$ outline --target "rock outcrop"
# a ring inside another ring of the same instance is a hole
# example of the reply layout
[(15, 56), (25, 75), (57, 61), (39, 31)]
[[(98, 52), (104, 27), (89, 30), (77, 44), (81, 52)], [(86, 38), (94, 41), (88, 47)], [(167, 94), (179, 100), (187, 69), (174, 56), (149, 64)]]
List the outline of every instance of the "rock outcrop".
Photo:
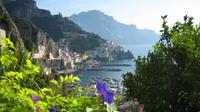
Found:
[(10, 16), (3, 4), (3, 2), (4, 1), (0, 0), (0, 6), (1, 18), (2, 16), (0, 23), (0, 27), (8, 32), (12, 33), (11, 34), (11, 37), (10, 37), (12, 41), (16, 44), (19, 43), (17, 44), (21, 47), (19, 48), (24, 48), (24, 44), (23, 39), (22, 39), (18, 29), (17, 27)]
[[(35, 1), (33, 0), (4, 0), (4, 3), (7, 9), (10, 14), (10, 15), (18, 17), (25, 19), (31, 20), (33, 17), (38, 16), (49, 16), (51, 15), (50, 11), (42, 9), (40, 9), (38, 8)], [(12, 5), (7, 5), (7, 4), (11, 4)], [(15, 10), (12, 9), (17, 9)]]

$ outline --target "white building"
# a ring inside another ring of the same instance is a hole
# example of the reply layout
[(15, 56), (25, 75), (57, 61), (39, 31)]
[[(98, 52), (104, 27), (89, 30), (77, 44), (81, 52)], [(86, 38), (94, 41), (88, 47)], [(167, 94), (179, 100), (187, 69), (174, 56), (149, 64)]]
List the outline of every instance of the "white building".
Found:
[(2, 29), (0, 29), (0, 37), (1, 37), (5, 38), (6, 36), (6, 31)]
[(45, 55), (45, 48), (46, 50), (45, 46), (39, 45), (38, 48), (37, 52), (34, 54), (33, 53), (33, 58), (36, 59), (40, 59), (44, 57)]
[(0, 45), (4, 46), (5, 44), (5, 43), (4, 39), (1, 39), (2, 38), (6, 38), (6, 31), (2, 29), (0, 29), (0, 41)]
[(107, 47), (103, 47), (103, 48), (98, 49), (98, 58), (108, 58), (109, 56), (109, 49)]
[(68, 68), (75, 69), (75, 66), (74, 61), (72, 57), (71, 55), (70, 57), (70, 54), (66, 52), (63, 58), (64, 64), (64, 66)]

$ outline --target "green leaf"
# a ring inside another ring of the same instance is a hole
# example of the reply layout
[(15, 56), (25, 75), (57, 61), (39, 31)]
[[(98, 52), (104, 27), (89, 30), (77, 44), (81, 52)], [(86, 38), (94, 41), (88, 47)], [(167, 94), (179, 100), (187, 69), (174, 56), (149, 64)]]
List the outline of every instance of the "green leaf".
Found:
[(58, 86), (58, 82), (54, 79), (50, 80), (50, 84), (51, 83), (55, 85)]
[(47, 92), (52, 93), (52, 89), (48, 88), (42, 88), (41, 91), (43, 92)]

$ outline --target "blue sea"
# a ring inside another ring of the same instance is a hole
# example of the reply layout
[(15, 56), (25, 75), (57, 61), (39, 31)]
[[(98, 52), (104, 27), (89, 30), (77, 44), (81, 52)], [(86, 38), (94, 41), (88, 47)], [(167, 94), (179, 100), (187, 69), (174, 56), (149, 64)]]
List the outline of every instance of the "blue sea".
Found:
[[(83, 85), (88, 85), (90, 81), (91, 78), (99, 77), (108, 78), (112, 78), (116, 79), (121, 80), (123, 75), (124, 74), (128, 72), (130, 72), (134, 73), (135, 69), (135, 64), (134, 59), (128, 59), (124, 60), (120, 60), (106, 63), (104, 64), (129, 64), (133, 66), (107, 66), (108, 68), (121, 69), (121, 71), (82, 71), (78, 73), (78, 74), (81, 79)], [(153, 49), (151, 44), (145, 44), (143, 45), (123, 45), (123, 46), (125, 50), (129, 50), (133, 53), (134, 57), (142, 56), (146, 56), (150, 50), (151, 51)]]

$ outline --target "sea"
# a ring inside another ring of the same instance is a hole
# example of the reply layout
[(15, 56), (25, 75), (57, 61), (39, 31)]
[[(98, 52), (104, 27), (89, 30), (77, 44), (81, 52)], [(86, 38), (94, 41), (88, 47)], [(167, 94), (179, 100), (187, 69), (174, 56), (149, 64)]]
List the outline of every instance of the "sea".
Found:
[[(123, 74), (126, 74), (128, 72), (134, 73), (135, 71), (135, 64), (134, 59), (127, 59), (123, 60), (119, 60), (110, 62), (102, 63), (105, 64), (127, 64), (132, 66), (106, 66), (107, 68), (120, 69), (122, 70), (120, 71), (81, 71), (77, 74), (75, 74), (79, 76), (81, 80), (81, 84), (84, 85), (88, 85), (90, 83), (91, 79), (99, 77), (102, 78), (110, 78), (120, 80), (124, 79), (123, 78)], [(126, 51), (128, 50), (132, 52), (134, 56), (134, 58), (137, 58), (139, 56), (147, 56), (148, 52), (153, 50), (152, 45), (153, 44), (144, 44), (140, 45), (122, 45)]]

